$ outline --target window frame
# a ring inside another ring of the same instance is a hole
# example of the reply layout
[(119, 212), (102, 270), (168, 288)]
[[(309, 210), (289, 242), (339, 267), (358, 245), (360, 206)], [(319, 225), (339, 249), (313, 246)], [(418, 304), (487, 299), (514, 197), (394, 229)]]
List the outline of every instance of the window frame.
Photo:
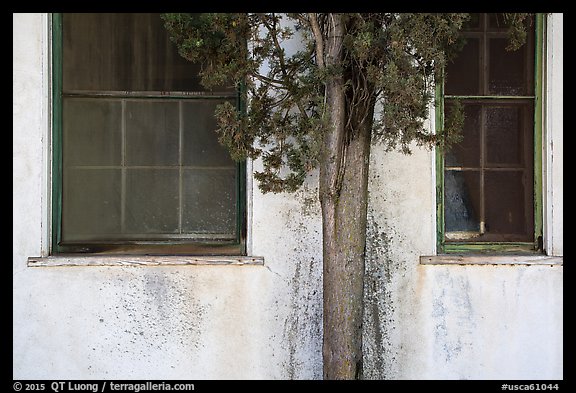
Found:
[[(176, 238), (158, 241), (133, 241), (129, 240), (75, 244), (62, 244), (62, 218), (63, 170), (63, 45), (62, 14), (54, 12), (51, 16), (51, 82), (52, 101), (51, 110), (51, 145), (52, 149), (51, 160), (51, 213), (50, 244), (49, 255), (75, 254), (142, 255), (182, 255), (243, 256), (247, 255), (247, 239), (246, 160), (237, 163), (237, 177), (236, 188), (237, 196), (236, 239), (232, 241), (211, 241)], [(231, 98), (231, 95), (215, 95), (175, 94), (163, 98), (167, 100), (174, 99), (182, 100)], [(235, 90), (236, 106), (241, 113), (245, 112), (245, 88), (242, 84)], [(137, 94), (126, 98), (139, 98)]]
[[(445, 227), (444, 182), (444, 172), (445, 168), (443, 147), (438, 146), (435, 150), (436, 204), (436, 242), (437, 254), (480, 253), (504, 253), (539, 254), (543, 253), (543, 214), (542, 199), (543, 191), (542, 187), (543, 110), (543, 68), (545, 19), (543, 13), (536, 13), (534, 20), (535, 25), (534, 48), (535, 53), (534, 60), (534, 102), (533, 153), (534, 167), (533, 176), (534, 242), (509, 241), (511, 242), (498, 241), (486, 242), (465, 241), (451, 242), (446, 239)], [(435, 123), (436, 132), (442, 134), (444, 127), (444, 78), (443, 73), (435, 87)]]

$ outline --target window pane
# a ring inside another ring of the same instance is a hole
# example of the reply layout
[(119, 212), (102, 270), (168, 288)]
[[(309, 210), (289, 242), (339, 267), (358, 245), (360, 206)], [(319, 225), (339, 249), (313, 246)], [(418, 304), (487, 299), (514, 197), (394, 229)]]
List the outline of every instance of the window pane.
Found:
[(522, 171), (487, 171), (485, 175), (486, 223), (486, 232), (498, 234), (518, 234), (525, 235), (525, 240), (531, 240), (533, 216), (532, 211), (532, 204), (527, 204), (527, 200), (531, 200), (531, 188), (530, 181), (525, 176)]
[(101, 100), (64, 98), (63, 103), (64, 165), (118, 165), (121, 161), (121, 103), (117, 100)]
[(195, 100), (183, 103), (183, 161), (184, 165), (193, 166), (219, 166), (234, 167), (235, 165), (228, 152), (218, 141), (216, 131), (217, 125), (214, 113), (216, 106), (224, 102), (224, 100)]
[(478, 171), (455, 171), (447, 170), (444, 177), (445, 197), (444, 203), (445, 207), (445, 232), (468, 231), (480, 231), (480, 179)]
[(117, 169), (69, 169), (64, 172), (63, 183), (62, 241), (85, 241), (105, 239), (119, 233), (121, 229), (121, 172)]
[(179, 222), (178, 214), (179, 204), (179, 171), (175, 169), (127, 169), (126, 174), (126, 207), (125, 220), (127, 233), (138, 234), (156, 234), (177, 233)]
[(504, 18), (504, 14), (502, 13), (490, 13), (489, 15), (488, 13), (489, 30), (494, 31), (506, 30), (508, 29), (508, 25), (505, 20)]
[(179, 159), (179, 115), (178, 102), (142, 101), (127, 101), (126, 106), (126, 165), (178, 165)]
[(446, 75), (445, 94), (452, 95), (477, 95), (481, 94), (479, 81), (480, 71), (479, 65), (480, 45), (480, 40), (473, 38), (467, 38), (466, 44), (460, 53), (456, 57), (453, 62), (449, 62), (446, 68)]
[(489, 71), (488, 82), (489, 94), (500, 95), (527, 95), (531, 94), (528, 84), (528, 78), (526, 54), (526, 45), (515, 51), (506, 50), (508, 43), (508, 38), (493, 38), (489, 40), (489, 58), (488, 73)]
[(526, 113), (527, 107), (523, 105), (515, 105), (492, 107), (486, 107), (486, 149), (487, 165), (492, 167), (503, 166), (522, 166), (524, 161), (523, 157), (524, 143), (525, 138), (529, 141), (532, 124), (527, 124)]
[[(462, 131), (462, 138), (461, 142), (452, 146), (450, 150), (446, 152), (445, 159), (445, 166), (479, 167), (480, 163), (480, 125), (481, 105), (464, 105), (464, 111), (465, 119)], [(446, 111), (448, 114), (452, 107), (448, 101), (446, 101)]]
[(185, 169), (183, 176), (183, 189), (184, 193), (183, 210), (183, 231), (190, 233), (230, 234), (234, 238), (237, 218), (236, 171), (233, 169), (229, 170), (203, 169)]
[(479, 13), (470, 13), (470, 19), (463, 23), (462, 30), (464, 31), (477, 30), (480, 28), (481, 14)]
[[(107, 250), (119, 243), (128, 250), (137, 252), (157, 241), (185, 243), (194, 249), (199, 241), (237, 241), (239, 233), (238, 222), (238, 164), (231, 160), (228, 151), (217, 142), (215, 107), (222, 102), (236, 103), (236, 88), (231, 86), (214, 89), (215, 94), (207, 93), (199, 84), (199, 66), (180, 57), (175, 46), (170, 40), (159, 14), (63, 14), (62, 59), (63, 70), (62, 109), (62, 247), (70, 247), (71, 252), (93, 250), (88, 243), (100, 243), (97, 247)], [(170, 93), (178, 91), (196, 93), (183, 96)]]
[[(63, 52), (64, 56), (63, 79), (64, 91), (85, 90), (128, 91), (204, 91), (199, 82), (199, 66), (187, 61), (178, 54), (175, 44), (171, 42), (159, 14), (135, 13), (110, 13), (104, 14), (84, 13), (82, 14), (63, 14)], [(233, 88), (219, 90), (233, 91)]]

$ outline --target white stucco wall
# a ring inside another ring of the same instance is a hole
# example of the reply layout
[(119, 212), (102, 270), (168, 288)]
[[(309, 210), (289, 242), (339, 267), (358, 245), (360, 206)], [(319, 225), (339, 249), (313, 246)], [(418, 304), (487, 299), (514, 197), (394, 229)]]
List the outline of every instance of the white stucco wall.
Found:
[[(322, 376), (321, 341), (322, 332), (321, 229), (315, 174), (309, 178), (304, 189), (293, 195), (262, 195), (256, 187), (250, 188), (251, 216), (251, 253), (265, 258), (265, 266), (66, 267), (27, 268), (27, 257), (41, 255), (46, 248), (48, 218), (49, 86), (48, 17), (44, 14), (13, 14), (13, 379), (316, 379)], [(563, 267), (559, 266), (420, 266), (418, 256), (433, 254), (435, 239), (433, 152), (418, 149), (409, 157), (375, 148), (371, 161), (369, 224), (368, 230), (364, 367), (366, 378), (411, 379), (519, 379), (562, 378)], [(548, 66), (549, 111), (549, 150), (555, 149), (546, 173), (554, 187), (547, 200), (548, 248), (562, 256), (562, 197), (562, 111), (557, 105), (562, 84), (562, 16), (554, 14), (549, 21), (549, 45), (554, 50)]]

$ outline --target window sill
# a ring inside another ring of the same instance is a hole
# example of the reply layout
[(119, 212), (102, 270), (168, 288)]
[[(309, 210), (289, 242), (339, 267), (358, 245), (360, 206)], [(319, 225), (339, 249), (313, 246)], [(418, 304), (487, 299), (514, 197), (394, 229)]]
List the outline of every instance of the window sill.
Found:
[(264, 257), (235, 256), (187, 256), (183, 255), (173, 256), (144, 255), (60, 255), (59, 256), (37, 257), (29, 257), (27, 263), (28, 267), (48, 267), (71, 266), (165, 266), (206, 265), (223, 265), (227, 266), (250, 265), (264, 265)]
[(476, 255), (446, 254), (431, 256), (420, 256), (420, 264), (423, 265), (540, 265), (563, 266), (563, 256), (531, 255)]

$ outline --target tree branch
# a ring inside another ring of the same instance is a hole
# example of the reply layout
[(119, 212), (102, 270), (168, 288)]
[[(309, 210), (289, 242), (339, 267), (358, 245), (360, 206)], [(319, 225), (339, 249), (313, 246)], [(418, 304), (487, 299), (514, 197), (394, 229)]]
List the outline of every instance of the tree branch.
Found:
[[(277, 36), (276, 21), (274, 17), (271, 18), (273, 23), (272, 27), (263, 17), (262, 22), (266, 27), (270, 33), (273, 42), (277, 52), (281, 71), (284, 79), (284, 85), (290, 92), (295, 87), (291, 81), (291, 75), (287, 72), (283, 48), (281, 47)], [(304, 108), (300, 100), (295, 100), (295, 103), (304, 118), (308, 119), (309, 117)]]
[(315, 40), (316, 56), (316, 61), (319, 68), (325, 68), (324, 59), (324, 43), (322, 33), (318, 21), (316, 13), (309, 13), (308, 16), (311, 28), (314, 35)]

